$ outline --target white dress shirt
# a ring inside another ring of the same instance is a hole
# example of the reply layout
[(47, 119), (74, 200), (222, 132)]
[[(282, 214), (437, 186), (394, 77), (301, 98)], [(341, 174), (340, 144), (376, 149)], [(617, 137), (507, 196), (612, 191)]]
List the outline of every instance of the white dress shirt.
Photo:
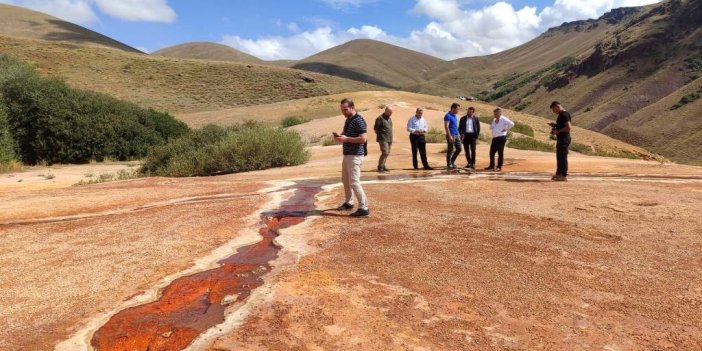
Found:
[(474, 133), (474, 125), (473, 118), (477, 118), (477, 116), (468, 116), (466, 120), (466, 128), (465, 133), (468, 134)]
[(514, 123), (506, 117), (502, 115), (497, 123), (494, 118), (490, 125), (491, 133), (492, 133), (492, 138), (494, 138), (508, 135), (507, 134), (507, 131), (513, 127)]
[(416, 115), (410, 118), (407, 124), (407, 131), (411, 133), (413, 133), (418, 130), (424, 130), (424, 132), (428, 132), (428, 125), (426, 121), (426, 118), (417, 118)]

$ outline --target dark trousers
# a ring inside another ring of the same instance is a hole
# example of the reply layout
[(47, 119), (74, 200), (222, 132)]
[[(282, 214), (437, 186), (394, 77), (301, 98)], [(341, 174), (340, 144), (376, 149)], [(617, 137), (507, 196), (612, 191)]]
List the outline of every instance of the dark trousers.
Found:
[(416, 170), (418, 167), (417, 154), (418, 150), (420, 155), (423, 167), (428, 168), (429, 164), (427, 160), (426, 151), (426, 145), (425, 136), (423, 135), (410, 134), (410, 139), (412, 150), (412, 158), (413, 166)]
[(506, 142), (506, 136), (497, 137), (492, 139), (490, 150), (490, 162), (489, 167), (494, 169), (495, 165), (494, 160), (496, 152), (498, 155), (498, 159), (497, 168), (502, 168), (503, 163), (504, 159), (504, 149)]
[(455, 161), (461, 152), (461, 143), (459, 134), (453, 136), (453, 142), (449, 142), (447, 137), (447, 152), (446, 156), (447, 166), (452, 165), (456, 162)]
[(468, 165), (475, 166), (476, 158), (476, 151), (477, 135), (473, 133), (464, 135), (463, 144), (465, 151), (465, 155)]
[(556, 174), (564, 176), (567, 176), (568, 170), (568, 160), (569, 146), (571, 142), (571, 138), (569, 134), (562, 135), (558, 135), (557, 140), (556, 146), (557, 168)]

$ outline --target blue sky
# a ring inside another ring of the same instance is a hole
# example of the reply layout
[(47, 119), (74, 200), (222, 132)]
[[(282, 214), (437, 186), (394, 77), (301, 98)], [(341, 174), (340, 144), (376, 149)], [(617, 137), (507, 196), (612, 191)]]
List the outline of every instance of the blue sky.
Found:
[(27, 7), (56, 16), (81, 25), (148, 52), (172, 45), (193, 41), (209, 41), (228, 45), (266, 60), (281, 59), (299, 59), (353, 39), (364, 38), (376, 39), (446, 59), (491, 54), (519, 45), (533, 38), (550, 27), (569, 21), (598, 17), (610, 9), (625, 6), (638, 6), (658, 2), (658, 0), (516, 0), (512, 1), (460, 0), (305, 0), (295, 1), (243, 0), (0, 0), (2, 2)]

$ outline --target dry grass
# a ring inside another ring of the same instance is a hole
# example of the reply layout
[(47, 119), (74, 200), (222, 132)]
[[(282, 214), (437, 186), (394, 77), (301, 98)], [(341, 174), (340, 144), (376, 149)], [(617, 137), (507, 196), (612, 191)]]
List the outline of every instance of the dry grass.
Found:
[(207, 111), (333, 94), (346, 91), (377, 90), (376, 86), (331, 76), (263, 65), (168, 58), (128, 53), (122, 51), (101, 48), (73, 46), (68, 49), (65, 44), (35, 40), (0, 37), (0, 52), (7, 53), (34, 64), (44, 74), (64, 77), (74, 87), (107, 93), (116, 97), (144, 106), (175, 113)]
[(424, 81), (428, 78), (427, 71), (446, 61), (435, 57), (389, 44), (373, 40), (358, 39), (316, 54), (295, 63), (292, 67), (318, 72), (326, 73), (372, 83), (383, 86), (407, 89)]
[(152, 53), (152, 55), (176, 58), (195, 59), (199, 59), (215, 61), (227, 61), (245, 63), (255, 63), (262, 64), (265, 62), (260, 59), (251, 55), (247, 54), (225, 45), (206, 42), (191, 42), (177, 45), (165, 48)]

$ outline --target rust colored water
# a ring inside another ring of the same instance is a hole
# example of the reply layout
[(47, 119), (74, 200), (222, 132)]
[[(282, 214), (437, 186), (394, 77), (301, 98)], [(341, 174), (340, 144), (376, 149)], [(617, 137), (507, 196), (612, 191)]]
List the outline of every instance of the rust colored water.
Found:
[(269, 262), (277, 258), (279, 248), (274, 245), (273, 241), (279, 230), (298, 224), (304, 220), (308, 212), (314, 208), (314, 197), (322, 188), (318, 185), (304, 186), (298, 185), (292, 197), (282, 203), (279, 210), (263, 213), (261, 218), (264, 225), (258, 230), (263, 240), (257, 243), (238, 249), (234, 255), (219, 262), (220, 267), (175, 280), (163, 290), (160, 299), (151, 303), (127, 309), (115, 315), (92, 336), (91, 345), (98, 350), (181, 350), (188, 346), (195, 338), (210, 328), (224, 321), (224, 314), (226, 306), (246, 299), (255, 288), (263, 284), (262, 276), (270, 270)]

